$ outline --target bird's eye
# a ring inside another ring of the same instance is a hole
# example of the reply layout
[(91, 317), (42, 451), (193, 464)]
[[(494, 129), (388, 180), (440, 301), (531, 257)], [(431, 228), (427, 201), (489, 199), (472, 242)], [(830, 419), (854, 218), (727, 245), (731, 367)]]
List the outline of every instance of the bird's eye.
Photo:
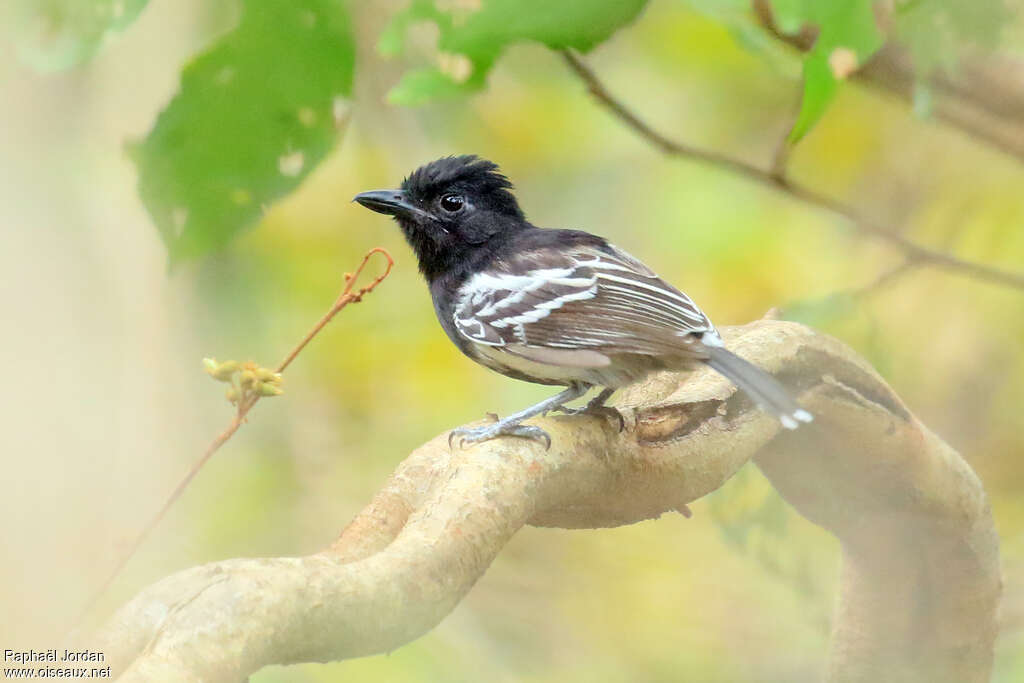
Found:
[(456, 213), (462, 209), (465, 203), (464, 199), (461, 195), (455, 194), (446, 194), (440, 198), (440, 206), (445, 212), (452, 213)]

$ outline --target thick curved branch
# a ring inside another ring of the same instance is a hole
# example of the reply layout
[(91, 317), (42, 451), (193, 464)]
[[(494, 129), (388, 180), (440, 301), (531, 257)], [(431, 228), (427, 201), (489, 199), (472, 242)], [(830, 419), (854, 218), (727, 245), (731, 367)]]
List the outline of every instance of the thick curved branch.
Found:
[(753, 458), (795, 509), (841, 538), (844, 558), (843, 581), (830, 659), (830, 681), (985, 681), (990, 670), (1000, 583), (997, 541), (984, 491), (968, 464), (912, 416), (882, 379), (861, 359), (840, 343), (795, 323), (762, 321), (725, 332), (731, 347), (795, 387), (818, 418), (808, 428), (786, 433), (722, 378), (704, 369), (687, 376), (665, 372), (625, 391), (618, 404), (628, 421), (624, 432), (603, 419), (580, 416), (541, 419), (554, 440), (550, 452), (532, 442), (504, 438), (452, 453), (443, 434), (410, 454), (379, 493), (328, 549), (308, 557), (228, 560), (180, 572), (154, 584), (121, 609), (103, 629), (95, 646), (109, 653), (122, 681), (238, 680), (266, 665), (335, 660), (389, 651), (427, 632), (450, 612), (522, 525), (597, 528), (631, 523), (680, 509), (719, 487), (746, 462)]
[(1003, 270), (987, 265), (961, 259), (943, 251), (922, 246), (903, 236), (896, 230), (865, 217), (854, 207), (789, 179), (777, 168), (770, 170), (763, 169), (749, 162), (671, 139), (654, 129), (607, 89), (597, 75), (580, 57), (566, 49), (562, 55), (567, 64), (586, 86), (595, 99), (628, 127), (653, 146), (667, 155), (693, 159), (719, 167), (784, 193), (805, 204), (822, 209), (847, 219), (856, 230), (888, 243), (903, 252), (907, 260), (940, 268), (972, 277), (978, 280), (1024, 290), (1024, 273)]

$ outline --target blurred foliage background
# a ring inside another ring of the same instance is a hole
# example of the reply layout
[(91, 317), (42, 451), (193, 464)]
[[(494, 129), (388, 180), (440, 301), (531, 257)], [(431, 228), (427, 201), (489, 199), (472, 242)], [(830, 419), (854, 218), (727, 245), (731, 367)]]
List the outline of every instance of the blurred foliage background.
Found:
[[(103, 613), (168, 572), (217, 558), (308, 553), (327, 545), (406, 454), (433, 435), (492, 411), (507, 414), (549, 391), (498, 376), (462, 358), (438, 327), (414, 261), (393, 224), (349, 202), (357, 191), (396, 185), (413, 167), (442, 155), (475, 152), (498, 162), (514, 181), (528, 217), (541, 226), (581, 227), (606, 235), (690, 293), (720, 325), (747, 322), (776, 307), (845, 341), (871, 360), (917, 415), (961, 452), (986, 482), (1002, 541), (1005, 587), (994, 681), (1024, 680), (1024, 292), (924, 266), (903, 270), (862, 295), (849, 295), (902, 263), (899, 251), (859, 233), (842, 219), (714, 166), (660, 154), (596, 105), (551, 47), (596, 48), (586, 57), (613, 91), (659, 129), (688, 142), (766, 166), (792, 126), (791, 178), (847, 202), (912, 240), (1019, 273), (1024, 266), (1024, 161), (929, 117), (930, 92), (922, 79), (912, 104), (837, 78), (825, 47), (849, 46), (861, 64), (885, 37), (862, 13), (871, 2), (776, 3), (780, 28), (789, 32), (808, 19), (830, 26), (806, 58), (756, 28), (747, 5), (733, 0), (567, 3), (488, 3), (476, 20), (477, 2), (362, 2), (250, 0), (244, 4), (165, 0), (77, 3), (50, 0), (9, 5), (0, 71), (0, 221), (4, 319), (3, 460), (6, 482), (0, 501), (0, 644), (18, 649), (53, 647), (130, 541), (232, 412), (202, 369), (204, 355), (275, 364), (334, 300), (344, 273), (372, 246), (383, 245), (397, 257), (396, 271), (366, 302), (343, 312), (287, 372), (285, 397), (258, 405), (249, 424), (213, 459), (100, 604)], [(335, 664), (266, 668), (253, 681), (816, 681), (825, 655), (839, 559), (834, 539), (793, 513), (749, 465), (717, 493), (693, 505), (694, 515), (595, 532), (526, 529), (517, 535), (465, 601), (432, 633), (388, 655)], [(887, 28), (910, 46), (920, 69), (955, 68), (960, 51), (989, 47), (1024, 58), (1019, 4), (920, 1)]]

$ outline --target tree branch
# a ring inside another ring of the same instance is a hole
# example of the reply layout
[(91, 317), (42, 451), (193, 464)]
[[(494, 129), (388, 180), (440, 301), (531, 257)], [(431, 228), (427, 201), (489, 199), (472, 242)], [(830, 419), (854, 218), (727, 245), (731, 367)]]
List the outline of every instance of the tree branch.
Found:
[(997, 539), (987, 501), (978, 478), (957, 454), (913, 417), (885, 383), (863, 360), (837, 341), (796, 324), (766, 320), (725, 331), (730, 347), (793, 386), (818, 419), (806, 428), (788, 433), (710, 369), (687, 376), (663, 373), (624, 391), (618, 405), (629, 425), (621, 434), (610, 421), (588, 416), (552, 417), (537, 421), (553, 436), (551, 451), (529, 441), (507, 438), (452, 452), (442, 434), (412, 453), (331, 547), (308, 557), (228, 560), (182, 571), (154, 584), (122, 608), (103, 629), (94, 647), (106, 652), (121, 681), (236, 681), (266, 665), (342, 659), (389, 651), (429, 631), (455, 607), (510, 538), (524, 524), (570, 528), (598, 528), (632, 523), (676, 510), (718, 488), (747, 461), (753, 458), (785, 498), (802, 514), (839, 536), (843, 545), (843, 578), (829, 667), (831, 681), (986, 681), (990, 670), (1000, 584)]
[[(935, 118), (986, 144), (995, 150), (1024, 161), (1024, 60), (1006, 55), (971, 55), (962, 60), (955, 75), (938, 70), (926, 80), (934, 95), (931, 110)], [(895, 96), (909, 103), (913, 103), (915, 87), (920, 83), (909, 54), (900, 46), (889, 42), (852, 75), (853, 79), (869, 87)], [(759, 25), (775, 38), (803, 52), (811, 50), (819, 33), (815, 26), (805, 25), (795, 34), (784, 33), (776, 22), (770, 0), (753, 0), (752, 8)]]
[(590, 67), (571, 51), (565, 50), (561, 54), (571, 69), (585, 84), (596, 100), (649, 143), (667, 155), (689, 158), (713, 165), (784, 193), (806, 204), (823, 209), (847, 219), (858, 231), (889, 243), (903, 252), (907, 259), (973, 277), (979, 280), (1024, 290), (1024, 273), (1016, 273), (961, 259), (942, 251), (922, 246), (900, 235), (897, 231), (865, 217), (853, 207), (788, 179), (781, 171), (778, 154), (772, 170), (766, 170), (745, 161), (673, 140), (655, 130), (621, 101), (613, 96)]

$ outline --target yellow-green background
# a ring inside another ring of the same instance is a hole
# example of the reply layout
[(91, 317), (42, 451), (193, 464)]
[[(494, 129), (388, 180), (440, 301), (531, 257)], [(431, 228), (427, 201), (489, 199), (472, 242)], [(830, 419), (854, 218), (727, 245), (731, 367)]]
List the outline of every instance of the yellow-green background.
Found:
[[(415, 166), (442, 155), (473, 152), (496, 160), (513, 179), (528, 217), (540, 226), (583, 227), (611, 238), (691, 294), (720, 326), (749, 321), (768, 310), (864, 285), (899, 262), (899, 252), (852, 231), (842, 220), (715, 168), (663, 157), (594, 105), (557, 56), (539, 47), (515, 47), (497, 64), (486, 93), (412, 110), (389, 106), (384, 97), (408, 64), (379, 58), (374, 40), (399, 2), (350, 2), (359, 45), (352, 125), (341, 145), (292, 197), (269, 209), (264, 220), (221, 254), (167, 272), (165, 250), (135, 194), (135, 173), (122, 144), (142, 136), (175, 90), (181, 64), (232, 23), (233, 12), (197, 1), (153, 0), (135, 25), (84, 68), (44, 77), (18, 65), (8, 44), (0, 55), (0, 358), (0, 407), (3, 483), (0, 493), (0, 648), (59, 647), (59, 636), (132, 537), (232, 413), (217, 385), (201, 372), (202, 356), (277, 362), (332, 302), (342, 277), (369, 247), (382, 244), (396, 256), (396, 272), (365, 303), (346, 310), (288, 370), (285, 397), (260, 404), (246, 427), (213, 459), (100, 604), (107, 612), (145, 585), (175, 570), (227, 557), (302, 554), (327, 545), (407, 453), (432, 436), (490, 411), (508, 413), (550, 392), (490, 373), (460, 356), (440, 331), (411, 254), (392, 223), (349, 202), (357, 191), (395, 185)], [(391, 654), (354, 661), (263, 670), (254, 681), (813, 681), (825, 660), (838, 564), (835, 540), (790, 512), (752, 467), (694, 508), (694, 514), (603, 531), (523, 530), (466, 598), (433, 632)], [(960, 451), (979, 473), (989, 492), (1002, 542), (1005, 582), (995, 681), (1024, 681), (1024, 293), (922, 267), (901, 277), (845, 312), (817, 305), (819, 325), (870, 358), (916, 414)], [(793, 155), (792, 177), (859, 207), (916, 240), (1009, 269), (1024, 270), (1024, 164), (941, 125), (917, 119), (899, 102), (850, 86)], [(672, 0), (653, 0), (637, 23), (619, 33), (589, 58), (615, 91), (672, 136), (764, 163), (789, 122), (799, 90), (797, 61), (751, 53), (721, 27)]]

